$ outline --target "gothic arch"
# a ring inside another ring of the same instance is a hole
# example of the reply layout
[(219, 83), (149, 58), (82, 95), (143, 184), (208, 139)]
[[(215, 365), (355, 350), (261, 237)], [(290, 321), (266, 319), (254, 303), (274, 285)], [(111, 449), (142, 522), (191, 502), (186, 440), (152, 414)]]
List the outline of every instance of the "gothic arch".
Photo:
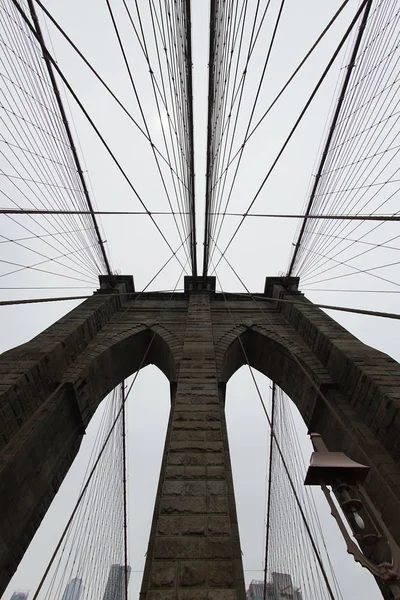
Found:
[[(126, 328), (122, 333), (112, 336), (107, 325), (97, 333), (85, 348), (66, 369), (60, 381), (59, 377), (60, 367), (53, 368), (50, 360), (46, 362), (49, 387), (53, 391), (21, 425), (18, 432), (7, 445), (7, 466), (2, 472), (7, 490), (21, 490), (22, 501), (18, 504), (10, 502), (16, 520), (9, 538), (2, 540), (8, 558), (3, 567), (2, 581), (8, 581), (36, 529), (39, 525), (52, 499), (77, 455), (84, 431), (99, 404), (112, 389), (142, 366), (155, 364), (171, 382), (175, 379), (176, 361), (169, 342), (175, 342), (174, 336), (156, 325), (151, 328), (143, 324), (133, 327)], [(24, 488), (20, 485), (19, 476), (28, 467), (34, 476), (31, 483), (24, 482)], [(25, 501), (29, 495), (30, 501)]]
[[(400, 521), (392, 516), (397, 513), (400, 502), (395, 500), (389, 492), (382, 494), (382, 490), (389, 483), (389, 488), (394, 489), (396, 479), (400, 474), (398, 464), (386, 453), (385, 449), (378, 439), (374, 439), (374, 434), (368, 423), (362, 420), (350, 403), (350, 398), (344, 389), (341, 393), (340, 388), (310, 349), (294, 344), (290, 348), (281, 337), (258, 326), (247, 327), (241, 326), (220, 339), (218, 344), (219, 364), (220, 382), (227, 383), (233, 374), (248, 361), (250, 365), (274, 381), (291, 399), (297, 407), (307, 427), (319, 432), (330, 450), (344, 452), (354, 460), (363, 464), (369, 464), (367, 443), (373, 441), (374, 447), (370, 458), (381, 457), (387, 468), (386, 478), (375, 472), (370, 473), (364, 485), (379, 508), (382, 517), (389, 527), (398, 544), (400, 544)], [(324, 403), (319, 400), (317, 390), (311, 383), (306, 374), (310, 375), (327, 400), (335, 407), (335, 411), (348, 425), (345, 431), (331, 415)], [(367, 452), (361, 452), (360, 447), (364, 448)]]
[(328, 373), (314, 356), (305, 349), (301, 349), (300, 355), (296, 354), (297, 361), (290, 350), (279, 336), (260, 327), (246, 327), (242, 326), (236, 329), (234, 340), (231, 335), (225, 341), (224, 346), (217, 349), (222, 357), (220, 364), (220, 381), (227, 383), (231, 376), (242, 366), (249, 362), (250, 366), (261, 372), (272, 380), (293, 400), (308, 425), (317, 395), (316, 389), (311, 383), (307, 374), (312, 378), (319, 388), (325, 384), (330, 384), (331, 380)]
[(99, 340), (97, 335), (80, 357), (65, 374), (64, 381), (72, 383), (85, 425), (89, 422), (97, 407), (104, 397), (122, 381), (140, 369), (150, 364), (154, 364), (160, 369), (170, 382), (174, 381), (176, 376), (176, 358), (169, 342), (176, 343), (175, 336), (156, 324), (151, 328), (144, 324), (140, 324), (108, 340), (106, 327)]

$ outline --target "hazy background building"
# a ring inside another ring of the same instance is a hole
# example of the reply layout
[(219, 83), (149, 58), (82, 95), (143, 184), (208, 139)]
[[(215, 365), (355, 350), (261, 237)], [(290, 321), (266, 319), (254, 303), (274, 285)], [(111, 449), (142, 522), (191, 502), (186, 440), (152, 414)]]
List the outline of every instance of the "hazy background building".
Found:
[(67, 585), (62, 596), (62, 600), (81, 600), (83, 595), (84, 585), (83, 587), (82, 579), (78, 578), (73, 578)]
[[(103, 600), (123, 600), (125, 597), (125, 566), (123, 565), (115, 564), (111, 566), (106, 587), (104, 593)], [(126, 566), (127, 573), (127, 581), (129, 581), (131, 566)]]
[(11, 600), (27, 600), (29, 592), (30, 591), (14, 591), (14, 592), (11, 597)]
[(264, 595), (264, 581), (254, 580), (251, 582), (247, 591), (247, 600), (303, 600), (301, 591), (294, 586), (291, 575), (285, 573), (273, 572), (271, 581), (267, 581), (266, 597)]

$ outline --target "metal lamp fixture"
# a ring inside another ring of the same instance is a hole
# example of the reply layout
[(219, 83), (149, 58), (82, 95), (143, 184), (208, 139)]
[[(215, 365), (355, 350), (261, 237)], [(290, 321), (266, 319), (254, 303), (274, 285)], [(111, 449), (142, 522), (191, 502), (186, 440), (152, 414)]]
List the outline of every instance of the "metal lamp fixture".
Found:
[[(400, 548), (390, 533), (364, 487), (363, 483), (369, 472), (370, 467), (357, 463), (348, 457), (342, 452), (330, 452), (325, 445), (320, 435), (312, 432), (311, 437), (314, 448), (305, 480), (305, 485), (320, 485), (329, 504), (332, 514), (336, 520), (346, 544), (348, 552), (353, 555), (354, 559), (366, 568), (389, 588), (395, 600), (400, 600)], [(340, 512), (331, 495), (327, 485), (331, 486), (355, 538), (360, 543), (361, 547), (353, 540)]]

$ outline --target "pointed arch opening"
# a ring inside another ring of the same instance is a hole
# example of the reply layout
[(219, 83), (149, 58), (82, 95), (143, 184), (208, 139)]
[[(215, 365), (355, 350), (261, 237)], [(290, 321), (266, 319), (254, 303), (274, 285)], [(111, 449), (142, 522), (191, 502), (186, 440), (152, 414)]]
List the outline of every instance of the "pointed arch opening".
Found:
[[(314, 380), (318, 387), (327, 382), (329, 378), (322, 366), (304, 352), (295, 359), (292, 353), (276, 335), (268, 335), (253, 328), (244, 328), (224, 350), (221, 365), (221, 380), (227, 383), (237, 370), (248, 363), (252, 367), (276, 383), (294, 402), (308, 426), (314, 408), (317, 392), (309, 378), (310, 377)], [(319, 373), (315, 371), (319, 368)]]

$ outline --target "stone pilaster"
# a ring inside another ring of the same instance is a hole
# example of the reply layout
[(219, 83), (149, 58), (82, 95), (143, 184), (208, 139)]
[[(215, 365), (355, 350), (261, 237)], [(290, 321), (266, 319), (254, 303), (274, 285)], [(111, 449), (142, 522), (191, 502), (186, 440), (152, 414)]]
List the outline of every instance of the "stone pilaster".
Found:
[(176, 391), (173, 395), (171, 414), (142, 588), (141, 600), (241, 600), (245, 599), (245, 591), (228, 444), (224, 411), (224, 389), (218, 389), (210, 307), (210, 292), (191, 292), (181, 363)]

